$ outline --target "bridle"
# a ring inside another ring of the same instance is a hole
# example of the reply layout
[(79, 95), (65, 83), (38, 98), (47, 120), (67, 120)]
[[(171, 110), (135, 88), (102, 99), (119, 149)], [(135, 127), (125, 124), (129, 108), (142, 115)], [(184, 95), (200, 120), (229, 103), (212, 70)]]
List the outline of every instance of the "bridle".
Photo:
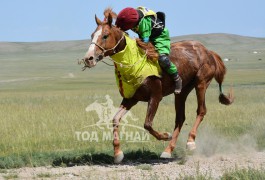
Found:
[(123, 35), (113, 48), (107, 49), (106, 49), (95, 42), (92, 42), (91, 45), (94, 44), (102, 50), (102, 52), (103, 53), (99, 54), (105, 56), (105, 53), (109, 51), (113, 51), (113, 54), (117, 53), (116, 52), (115, 48), (116, 50), (116, 48), (121, 42), (124, 38), (124, 33)]
[[(95, 42), (91, 42), (90, 47), (93, 43), (95, 45), (102, 51), (101, 54), (98, 55), (95, 61), (96, 61), (96, 63), (102, 60), (106, 53), (110, 51), (113, 51), (113, 55), (114, 54), (116, 53), (116, 49), (119, 44), (120, 44), (123, 39), (124, 39), (125, 35), (123, 33), (123, 35), (116, 44), (115, 46), (109, 49), (106, 49)], [(88, 64), (87, 63), (83, 57), (82, 62), (78, 62), (79, 64), (83, 63), (84, 65), (84, 67), (82, 69), (83, 72), (86, 68), (90, 68)]]

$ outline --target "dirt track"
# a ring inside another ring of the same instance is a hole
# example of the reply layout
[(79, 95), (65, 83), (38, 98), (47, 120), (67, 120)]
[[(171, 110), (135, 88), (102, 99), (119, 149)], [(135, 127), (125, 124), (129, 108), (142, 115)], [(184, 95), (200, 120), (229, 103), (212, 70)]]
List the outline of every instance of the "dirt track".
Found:
[(189, 175), (196, 176), (198, 172), (203, 175), (210, 176), (217, 179), (227, 170), (231, 170), (235, 168), (247, 168), (252, 167), (258, 169), (265, 166), (265, 152), (252, 152), (254, 153), (241, 154), (237, 154), (215, 155), (211, 157), (204, 157), (201, 155), (188, 156), (186, 160), (183, 164), (176, 160), (171, 162), (163, 163), (159, 162), (151, 164), (136, 164), (114, 165), (103, 165), (83, 166), (67, 167), (65, 168), (61, 167), (57, 168), (51, 167), (23, 168), (19, 169), (11, 169), (0, 173), (0, 179), (4, 179), (13, 175), (19, 179), (138, 179), (174, 179)]

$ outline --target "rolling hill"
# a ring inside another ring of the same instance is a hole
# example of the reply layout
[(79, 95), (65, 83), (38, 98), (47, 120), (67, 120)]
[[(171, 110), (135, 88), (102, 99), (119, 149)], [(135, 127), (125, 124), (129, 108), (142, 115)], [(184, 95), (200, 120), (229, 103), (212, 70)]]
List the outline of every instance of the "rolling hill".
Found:
[[(227, 34), (199, 34), (195, 35), (191, 35), (172, 37), (172, 42), (184, 40), (196, 40), (202, 42), (205, 46), (214, 50), (221, 50), (224, 52), (233, 50), (238, 51), (247, 50), (251, 51), (252, 50), (259, 50), (264, 51), (265, 47), (265, 38), (258, 38), (241, 36), (237, 35)], [(87, 50), (90, 40), (78, 40), (74, 41), (60, 41), (38, 42), (33, 42), (29, 43), (25, 42), (0, 42), (0, 54), (13, 53), (21, 53), (26, 52), (30, 53), (57, 52), (81, 51), (84, 52)]]
[[(74, 41), (60, 41), (38, 42), (0, 42), (0, 64), (1, 62), (0, 71), (0, 87), (3, 87), (7, 84), (2, 82), (16, 82), (15, 80), (20, 78), (25, 79), (39, 79), (64, 77), (73, 76), (80, 78), (85, 78), (85, 74), (81, 71), (81, 67), (77, 65), (77, 59), (82, 59), (88, 48), (90, 40), (78, 40)], [(201, 42), (208, 48), (215, 51), (224, 59), (230, 60), (230, 62), (225, 65), (230, 69), (237, 70), (247, 70), (247, 72), (252, 74), (258, 73), (265, 74), (262, 73), (265, 68), (265, 38), (261, 38), (247, 37), (229, 34), (199, 34), (197, 35), (192, 35), (172, 37), (172, 42), (187, 40), (196, 40)], [(99, 67), (95, 68), (92, 71), (97, 73), (88, 73), (97, 76), (95, 77), (102, 75), (109, 79), (113, 79), (113, 68), (99, 62), (100, 69)], [(258, 74), (257, 75), (257, 83), (264, 81)], [(236, 74), (239, 80), (242, 75)], [(262, 71), (256, 71), (257, 69)]]

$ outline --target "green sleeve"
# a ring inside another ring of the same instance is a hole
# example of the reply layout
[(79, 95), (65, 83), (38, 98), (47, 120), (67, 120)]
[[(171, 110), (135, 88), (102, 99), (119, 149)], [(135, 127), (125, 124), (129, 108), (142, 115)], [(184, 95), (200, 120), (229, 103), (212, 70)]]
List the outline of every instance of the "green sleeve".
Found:
[(140, 37), (141, 38), (143, 38), (141, 39), (148, 37), (148, 39), (151, 35), (151, 31), (152, 29), (151, 24), (152, 26), (151, 18), (149, 17), (144, 17), (140, 22), (138, 28), (138, 33)]

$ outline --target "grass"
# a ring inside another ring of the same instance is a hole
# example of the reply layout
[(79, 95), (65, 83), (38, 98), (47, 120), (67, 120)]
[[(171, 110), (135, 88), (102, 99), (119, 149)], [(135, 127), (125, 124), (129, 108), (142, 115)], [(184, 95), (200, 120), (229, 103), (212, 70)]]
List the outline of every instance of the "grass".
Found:
[(38, 176), (36, 177), (41, 178), (51, 178), (53, 175), (49, 173), (41, 173), (36, 175)]
[(146, 170), (151, 171), (152, 170), (152, 166), (148, 164), (143, 164), (136, 166), (136, 169)]
[[(256, 169), (250, 168), (246, 169), (242, 169), (234, 168), (236, 169), (232, 169), (226, 172), (219, 178), (217, 179), (225, 180), (260, 180), (265, 178), (265, 173), (264, 169)], [(187, 180), (212, 180), (216, 179), (217, 178), (215, 178), (211, 176), (213, 175), (205, 173), (207, 174), (202, 173), (199, 171), (197, 171), (195, 176), (187, 175), (182, 175), (178, 178), (180, 179)]]
[[(78, 141), (75, 135), (75, 131), (80, 131), (83, 127), (94, 124), (98, 121), (97, 113), (89, 113), (84, 110), (87, 106), (97, 100), (102, 103), (106, 101), (105, 95), (109, 94), (117, 108), (122, 99), (119, 94), (116, 86), (112, 68), (100, 63), (96, 68), (82, 72), (80, 67), (76, 64), (76, 59), (83, 56), (85, 49), (83, 45), (78, 49), (66, 44), (63, 49), (57, 44), (47, 43), (31, 45), (21, 43), (29, 50), (12, 53), (1, 53), (0, 82), (0, 168), (14, 168), (26, 166), (39, 166), (48, 165), (69, 166), (77, 164), (83, 164), (112, 163), (112, 141), (102, 143), (85, 141)], [(257, 58), (264, 57), (265, 52), (261, 45), (257, 46), (262, 53), (255, 55), (250, 52), (254, 49), (249, 46), (249, 53), (242, 46), (242, 50), (229, 51), (225, 45), (211, 44), (209, 39), (206, 44), (221, 51), (223, 56), (234, 60), (226, 63), (228, 71), (224, 85), (225, 92), (233, 85), (236, 98), (234, 104), (227, 107), (218, 103), (218, 87), (215, 81), (211, 84), (206, 94), (208, 112), (199, 130), (197, 141), (199, 151), (208, 155), (218, 152), (231, 151), (236, 148), (241, 147), (246, 149), (251, 148), (258, 150), (265, 150), (265, 135), (264, 130), (265, 120), (265, 85), (264, 81), (265, 73), (265, 64), (263, 60), (258, 62)], [(125, 157), (125, 161), (147, 162), (158, 158), (168, 143), (158, 141), (151, 137), (148, 143), (137, 143), (121, 142)], [(175, 117), (173, 96), (171, 95), (162, 100), (154, 122), (154, 129), (165, 132), (172, 132)], [(180, 164), (185, 163), (185, 152), (179, 149), (185, 147), (186, 138), (194, 122), (196, 114), (196, 98), (194, 90), (187, 99), (186, 120), (177, 144), (176, 156), (180, 158)], [(140, 103), (131, 110), (133, 114), (137, 115), (138, 121), (130, 121), (130, 123), (142, 128), (146, 110), (146, 103)], [(100, 131), (96, 126), (89, 130)], [(210, 143), (213, 148), (207, 148)], [(145, 157), (144, 160), (138, 157)]]
[(8, 172), (6, 169), (0, 169), (0, 173), (4, 174)]
[(261, 168), (262, 169), (255, 169), (251, 168), (245, 169), (239, 169), (235, 168), (234, 170), (231, 170), (223, 174), (223, 177), (222, 175), (221, 180), (227, 180), (225, 179), (236, 180), (238, 179), (243, 180), (256, 180), (265, 179), (265, 169)]
[(12, 179), (18, 179), (19, 178), (17, 174), (10, 174), (2, 176), (5, 177), (3, 178), (7, 180)]

